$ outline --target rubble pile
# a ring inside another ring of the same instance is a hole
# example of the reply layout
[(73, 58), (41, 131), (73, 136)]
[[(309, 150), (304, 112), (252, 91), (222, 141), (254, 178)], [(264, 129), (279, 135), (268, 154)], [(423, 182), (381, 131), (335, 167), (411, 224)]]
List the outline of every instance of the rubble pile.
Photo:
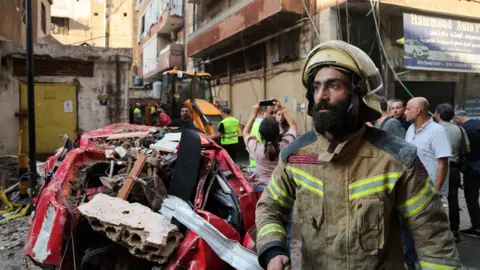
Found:
[(154, 212), (149, 208), (140, 204), (136, 203), (131, 204), (124, 200), (106, 195), (102, 194), (98, 194), (92, 201), (82, 205), (78, 208), (82, 215), (86, 217), (94, 230), (98, 231), (102, 231), (112, 240), (128, 247), (130, 253), (140, 258), (143, 258), (161, 264), (165, 263), (173, 252), (180, 244), (182, 237), (175, 225), (172, 225), (168, 219), (159, 214)]

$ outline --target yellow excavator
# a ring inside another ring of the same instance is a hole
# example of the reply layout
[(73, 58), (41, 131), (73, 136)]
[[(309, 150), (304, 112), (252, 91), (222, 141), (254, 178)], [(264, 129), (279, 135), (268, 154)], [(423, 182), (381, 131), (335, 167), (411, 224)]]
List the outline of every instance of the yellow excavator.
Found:
[(214, 97), (212, 91), (212, 85), (213, 83), (211, 75), (207, 73), (194, 73), (173, 69), (163, 73), (161, 84), (160, 97), (160, 107), (173, 119), (180, 118), (180, 108), (185, 105), (190, 108), (192, 119), (201, 131), (208, 135), (214, 135), (218, 125), (222, 119), (220, 107), (217, 101), (214, 101)]

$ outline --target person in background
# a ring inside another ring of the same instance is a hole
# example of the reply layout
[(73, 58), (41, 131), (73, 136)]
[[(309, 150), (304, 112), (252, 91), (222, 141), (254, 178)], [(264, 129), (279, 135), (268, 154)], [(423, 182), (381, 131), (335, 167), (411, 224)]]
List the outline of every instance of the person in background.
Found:
[(135, 124), (142, 124), (142, 116), (141, 105), (140, 103), (136, 103), (133, 113), (134, 121)]
[(454, 118), (454, 110), (451, 104), (445, 103), (437, 106), (435, 112), (434, 116), (438, 124), (444, 128), (449, 136), (451, 147), (452, 155), (449, 159), (449, 181), (448, 204), (448, 211), (450, 224), (450, 228), (454, 236), (456, 242), (460, 241), (459, 229), (460, 221), (460, 211), (458, 197), (458, 190), (460, 187), (461, 180), (460, 175), (460, 167), (459, 163), (461, 154), (470, 152), (470, 143), (464, 129), (449, 122)]
[(460, 234), (471, 237), (480, 238), (480, 211), (479, 200), (480, 178), (480, 120), (470, 119), (465, 111), (457, 111), (455, 114), (454, 122), (463, 127), (466, 133), (470, 143), (470, 152), (466, 156), (466, 167), (463, 171), (464, 192), (468, 211), (471, 221), (471, 228), (463, 230), (460, 230)]
[(288, 123), (285, 118), (284, 114), (286, 110), (286, 108), (284, 108), (281, 106), (277, 106), (276, 116), (276, 120), (279, 124), (280, 126), (280, 130), (281, 138), (289, 131), (290, 127)]
[(253, 185), (256, 192), (262, 192), (265, 187), (269, 182), (273, 171), (278, 162), (280, 152), (285, 146), (294, 141), (297, 135), (296, 132), (297, 127), (293, 118), (287, 110), (283, 114), (290, 128), (279, 142), (280, 135), (280, 125), (276, 120), (269, 118), (263, 119), (259, 127), (260, 141), (251, 132), (254, 123), (260, 109), (258, 102), (252, 109), (252, 114), (245, 127), (243, 133), (246, 148), (249, 153), (256, 161), (256, 170), (249, 180)]
[(393, 117), (392, 104), (393, 106), (394, 99), (389, 99), (387, 102), (387, 107), (388, 115), (391, 117)]
[(226, 150), (234, 162), (236, 161), (236, 156), (238, 145), (238, 140), (239, 120), (231, 116), (231, 108), (222, 108), (222, 116), (223, 120), (218, 124), (218, 130), (215, 135), (211, 136), (212, 139), (219, 139), (220, 137), (221, 142), (221, 146)]
[(171, 120), (170, 116), (166, 113), (165, 112), (162, 108), (158, 108), (156, 112), (158, 119), (158, 124), (160, 127), (164, 127), (168, 126), (171, 122)]
[(393, 100), (391, 105), (390, 108), (392, 115), (394, 118), (400, 121), (405, 129), (407, 131), (411, 123), (408, 122), (405, 115), (405, 108), (404, 101), (397, 99), (395, 100)]
[(173, 120), (168, 126), (169, 127), (176, 127), (181, 130), (182, 129), (194, 129), (196, 128), (194, 123), (192, 119), (191, 120), (190, 110), (187, 106), (183, 106), (180, 113), (181, 115), (182, 116), (178, 119)]
[[(271, 106), (261, 106), (259, 110), (258, 116), (256, 118), (254, 122), (250, 133), (257, 138), (258, 141), (262, 141), (261, 140), (259, 132), (260, 124), (263, 120), (264, 119), (270, 118), (271, 119), (275, 119), (275, 105), (279, 104), (277, 100), (273, 99), (275, 104)], [(254, 173), (256, 169), (256, 162), (253, 156), (249, 155), (249, 161), (250, 173)]]
[(396, 119), (391, 117), (390, 114), (389, 110), (388, 103), (384, 98), (382, 98), (380, 103), (380, 107), (382, 111), (382, 117), (377, 120), (375, 126), (375, 127), (383, 130), (399, 137), (403, 139), (405, 139), (406, 131), (400, 122)]
[(448, 158), (452, 156), (451, 146), (446, 130), (441, 126), (437, 124), (429, 117), (428, 113), (429, 103), (425, 98), (421, 97), (411, 99), (408, 103), (405, 114), (408, 121), (413, 124), (409, 128), (406, 135), (406, 141), (411, 143), (417, 147), (417, 154), (427, 170), (430, 177), (434, 182), (436, 190), (441, 196), (448, 196)]

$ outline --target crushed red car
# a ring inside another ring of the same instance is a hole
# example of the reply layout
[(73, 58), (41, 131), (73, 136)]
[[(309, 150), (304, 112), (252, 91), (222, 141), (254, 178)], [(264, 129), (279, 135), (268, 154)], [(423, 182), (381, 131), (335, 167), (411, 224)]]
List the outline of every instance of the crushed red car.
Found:
[[(126, 124), (116, 124), (84, 134), (75, 144), (69, 143), (62, 150), (47, 160), (45, 181), (35, 201), (35, 210), (23, 253), (36, 265), (61, 269), (231, 269), (231, 263), (221, 259), (218, 254), (222, 247), (218, 238), (212, 237), (212, 232), (226, 239), (231, 247), (231, 243), (243, 243), (245, 249), (253, 250), (255, 234), (255, 207), (257, 198), (251, 186), (226, 151), (202, 133), (187, 130), (180, 133), (152, 127)], [(168, 197), (187, 204), (182, 206), (188, 218), (176, 220), (174, 211), (173, 218), (162, 216), (162, 204)], [(190, 216), (200, 217), (205, 223), (190, 224)], [(208, 222), (209, 234), (201, 235), (199, 227), (205, 227)]]

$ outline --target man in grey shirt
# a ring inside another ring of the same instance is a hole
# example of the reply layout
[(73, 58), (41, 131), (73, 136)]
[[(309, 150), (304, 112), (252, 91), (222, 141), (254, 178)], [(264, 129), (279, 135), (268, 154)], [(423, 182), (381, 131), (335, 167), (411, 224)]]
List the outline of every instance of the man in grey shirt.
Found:
[(390, 114), (388, 105), (387, 101), (383, 98), (381, 99), (380, 105), (382, 112), (382, 118), (378, 119), (375, 125), (375, 127), (383, 130), (399, 137), (403, 139), (405, 139), (406, 132), (404, 128), (401, 123), (397, 119), (393, 118), (388, 114)]
[(460, 155), (470, 152), (470, 143), (467, 135), (465, 131), (462, 127), (450, 123), (454, 116), (454, 109), (449, 103), (437, 105), (434, 116), (439, 124), (445, 129), (449, 137), (451, 147), (452, 155), (449, 159), (449, 181), (448, 204), (448, 211), (450, 224), (450, 228), (454, 236), (456, 242), (460, 242), (459, 230), (460, 220), (459, 211), (460, 211), (458, 199), (458, 190), (460, 187), (460, 168), (459, 163), (460, 159)]

